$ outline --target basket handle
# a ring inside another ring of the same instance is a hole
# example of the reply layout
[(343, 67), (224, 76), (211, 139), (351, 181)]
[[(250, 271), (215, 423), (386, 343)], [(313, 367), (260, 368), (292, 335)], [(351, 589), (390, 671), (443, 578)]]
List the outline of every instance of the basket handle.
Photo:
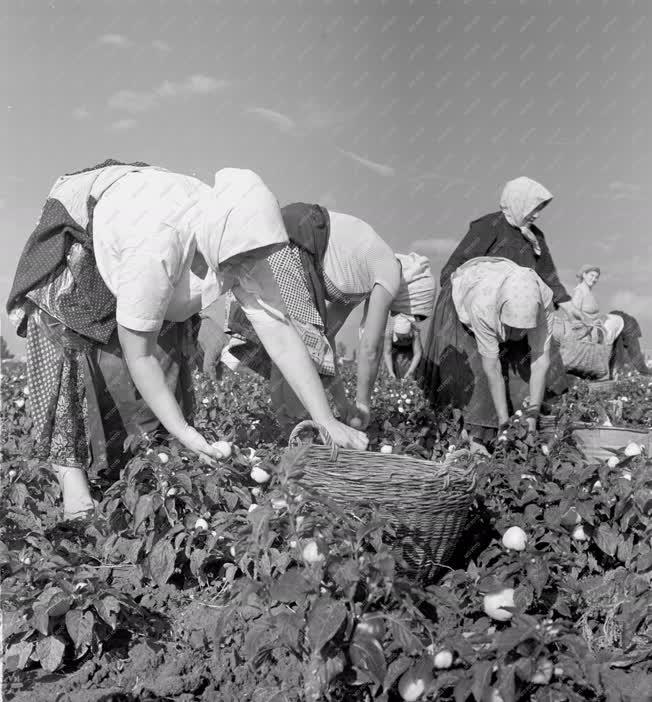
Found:
[(331, 449), (331, 460), (336, 461), (339, 449), (339, 448), (333, 441), (331, 436), (323, 426), (311, 420), (306, 420), (297, 424), (292, 431), (288, 440), (288, 447), (296, 446), (299, 445), (298, 438), (299, 433), (307, 429), (312, 429), (317, 433), (323, 444)]

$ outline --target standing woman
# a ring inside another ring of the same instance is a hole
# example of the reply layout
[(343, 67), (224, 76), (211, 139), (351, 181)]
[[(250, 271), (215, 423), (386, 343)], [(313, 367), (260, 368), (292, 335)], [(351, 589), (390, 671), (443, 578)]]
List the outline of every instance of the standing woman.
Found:
[[(467, 422), (479, 437), (489, 439), (494, 434), (499, 422), (493, 405), (485, 400), (486, 386), (476, 386), (472, 381), (482, 370), (476, 346), (469, 341), (468, 331), (459, 320), (452, 296), (451, 277), (455, 270), (473, 258), (488, 256), (505, 258), (523, 267), (532, 269), (552, 291), (554, 304), (572, 318), (582, 319), (584, 315), (571, 303), (571, 298), (560, 281), (543, 233), (533, 223), (552, 198), (551, 193), (542, 185), (526, 177), (520, 177), (507, 183), (500, 199), (500, 211), (489, 214), (471, 223), (469, 231), (448, 260), (441, 273), (441, 291), (438, 297), (433, 318), (425, 342), (424, 360), (418, 373), (418, 381), (434, 407), (452, 406), (464, 410)], [(567, 389), (566, 375), (557, 349), (552, 348), (547, 387), (551, 392), (560, 393)], [(520, 352), (521, 356), (527, 355), (527, 340), (522, 340)]]
[(386, 367), (391, 377), (400, 379), (413, 377), (422, 359), (422, 346), (416, 318), (403, 314), (399, 314), (390, 318), (386, 331), (384, 351), (384, 358)]
[(305, 348), (289, 320), (265, 256), (288, 243), (277, 201), (258, 176), (251, 171), (229, 168), (218, 171), (212, 188), (197, 179), (141, 164), (108, 163), (59, 178), (51, 191), (38, 224), (22, 254), (7, 307), (21, 335), (26, 336), (30, 407), (38, 457), (52, 464), (62, 488), (65, 518), (79, 517), (93, 508), (86, 472), (107, 467), (110, 454), (121, 453), (124, 437), (153, 431), (162, 425), (171, 435), (209, 464), (222, 455), (188, 423), (192, 410), (191, 364), (194, 360), (198, 312), (231, 289), (272, 358), (316, 421), (326, 425), (336, 444), (365, 449), (367, 437), (336, 421)]
[[(290, 241), (289, 245), (268, 258), (293, 323), (298, 330), (324, 382), (330, 389), (341, 417), (353, 426), (365, 429), (369, 423), (371, 394), (383, 353), (385, 330), (389, 314), (401, 313), (426, 318), (433, 311), (434, 283), (427, 258), (414, 253), (407, 255), (395, 254), (369, 224), (353, 216), (331, 211), (318, 205), (295, 203), (282, 208), (283, 219)], [(271, 380), (274, 404), (281, 420), (289, 422), (303, 415), (302, 404), (270, 362), (256, 335), (237, 308), (232, 305), (227, 311), (226, 330), (247, 342), (232, 351), (242, 362)], [(335, 337), (353, 310), (361, 304), (365, 305), (357, 358), (357, 383), (355, 404), (350, 403), (339, 374), (335, 354)]]

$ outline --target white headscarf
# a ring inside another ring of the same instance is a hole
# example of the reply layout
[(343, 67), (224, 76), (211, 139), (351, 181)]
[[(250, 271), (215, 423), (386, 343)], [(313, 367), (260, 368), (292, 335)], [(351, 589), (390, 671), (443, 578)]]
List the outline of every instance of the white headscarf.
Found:
[(537, 255), (542, 254), (537, 238), (525, 221), (526, 217), (536, 208), (544, 203), (548, 203), (554, 197), (543, 185), (529, 178), (522, 176), (508, 182), (503, 189), (500, 201), (500, 207), (505, 217), (510, 224), (519, 228), (525, 238), (529, 241)]
[(428, 317), (432, 313), (435, 293), (435, 282), (431, 270), (430, 262), (426, 257), (413, 252), (409, 254), (394, 254), (402, 265), (401, 282), (398, 294), (390, 306), (392, 311), (414, 316), (418, 315)]
[(257, 174), (247, 169), (223, 168), (216, 173), (213, 188), (205, 192), (194, 212), (194, 219), (197, 247), (210, 269), (217, 272), (222, 265), (238, 254), (255, 253), (255, 258), (262, 258), (272, 251), (274, 247), (280, 247), (288, 243), (279, 204), (275, 197)]
[(394, 334), (405, 335), (411, 333), (414, 322), (414, 317), (413, 317), (400, 313), (394, 318), (393, 330)]
[(532, 269), (516, 266), (505, 278), (497, 293), (496, 304), (499, 318), (502, 323), (513, 328), (522, 329), (534, 329), (537, 325), (540, 307), (547, 308), (552, 301), (552, 292)]

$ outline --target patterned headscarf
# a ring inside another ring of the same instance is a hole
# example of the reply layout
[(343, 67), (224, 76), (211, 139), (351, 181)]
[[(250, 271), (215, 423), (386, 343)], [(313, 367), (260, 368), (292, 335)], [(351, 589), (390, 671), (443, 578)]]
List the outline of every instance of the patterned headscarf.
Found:
[(519, 177), (505, 184), (500, 201), (500, 207), (505, 217), (510, 224), (519, 228), (523, 235), (531, 244), (537, 256), (541, 254), (541, 250), (535, 234), (531, 231), (526, 220), (527, 216), (531, 214), (534, 209), (542, 205), (547, 205), (553, 196), (543, 185), (527, 177)]
[(496, 301), (499, 318), (502, 323), (513, 328), (522, 329), (536, 328), (540, 305), (546, 308), (552, 303), (552, 292), (532, 269), (518, 266), (513, 269), (505, 278), (498, 292)]
[(432, 313), (435, 293), (435, 283), (429, 260), (424, 256), (415, 253), (405, 254), (395, 254), (402, 266), (401, 283), (398, 294), (390, 306), (392, 311), (413, 316), (417, 315), (427, 317)]

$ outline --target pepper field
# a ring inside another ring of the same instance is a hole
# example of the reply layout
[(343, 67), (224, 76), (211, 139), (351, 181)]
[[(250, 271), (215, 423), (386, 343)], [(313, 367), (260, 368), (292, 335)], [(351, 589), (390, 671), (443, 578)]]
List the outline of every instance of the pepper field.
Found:
[[(15, 366), (2, 377), (2, 487), (0, 492), (4, 698), (33, 702), (146, 700), (274, 702), (376, 700), (634, 702), (652, 700), (652, 459), (635, 444), (615, 450), (608, 462), (589, 463), (572, 436), (573, 421), (618, 423), (648, 429), (652, 415), (652, 384), (635, 373), (622, 379), (609, 397), (597, 395), (581, 382), (563, 402), (555, 435), (530, 437), (517, 419), (489, 459), (478, 459), (474, 507), (455, 555), (438, 582), (419, 584), (402, 576), (387, 519), (373, 504), (337, 508), (302, 479), (303, 450), (285, 453), (287, 438), (275, 423), (264, 383), (234, 375), (216, 385), (199, 376), (196, 427), (211, 438), (233, 441), (233, 454), (214, 469), (201, 464), (176, 444), (151, 440), (137, 447), (115, 483), (95, 483), (101, 503), (98, 515), (88, 523), (62, 523), (57, 482), (45, 467), (32, 459), (24, 368)], [(370, 451), (391, 442), (394, 451), (442, 461), (451, 447), (462, 448), (466, 440), (458, 414), (434, 416), (415, 385), (382, 378), (375, 389)]]

